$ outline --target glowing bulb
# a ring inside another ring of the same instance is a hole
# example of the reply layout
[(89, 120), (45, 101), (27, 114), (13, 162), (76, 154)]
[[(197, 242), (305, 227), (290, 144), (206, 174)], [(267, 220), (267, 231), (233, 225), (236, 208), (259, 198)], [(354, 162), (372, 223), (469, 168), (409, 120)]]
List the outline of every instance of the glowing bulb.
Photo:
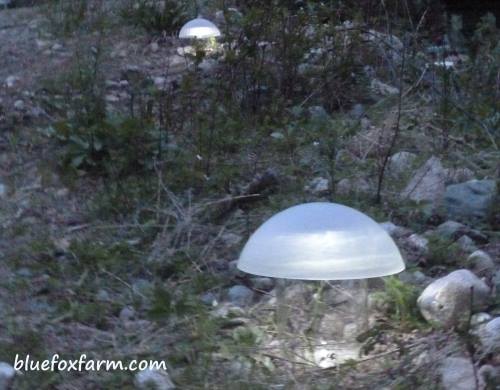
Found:
[(179, 33), (179, 38), (183, 39), (186, 38), (193, 38), (204, 39), (218, 37), (222, 35), (220, 31), (215, 24), (203, 18), (199, 17), (186, 23), (181, 29)]

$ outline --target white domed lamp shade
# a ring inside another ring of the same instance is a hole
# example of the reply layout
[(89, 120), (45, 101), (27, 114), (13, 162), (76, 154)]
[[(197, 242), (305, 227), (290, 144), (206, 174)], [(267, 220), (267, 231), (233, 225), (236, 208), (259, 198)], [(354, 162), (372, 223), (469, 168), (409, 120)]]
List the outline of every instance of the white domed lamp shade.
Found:
[(215, 24), (203, 18), (199, 17), (186, 23), (181, 29), (179, 33), (179, 38), (184, 39), (195, 38), (200, 39), (204, 39), (213, 38), (221, 36), (221, 32), (220, 31)]
[(398, 249), (393, 240), (379, 224), (361, 212), (343, 205), (324, 202), (302, 204), (289, 208), (273, 216), (256, 230), (242, 250), (237, 266), (240, 270), (252, 274), (277, 278), (311, 280), (337, 280), (360, 279), (385, 276), (401, 272), (405, 269), (404, 262)]

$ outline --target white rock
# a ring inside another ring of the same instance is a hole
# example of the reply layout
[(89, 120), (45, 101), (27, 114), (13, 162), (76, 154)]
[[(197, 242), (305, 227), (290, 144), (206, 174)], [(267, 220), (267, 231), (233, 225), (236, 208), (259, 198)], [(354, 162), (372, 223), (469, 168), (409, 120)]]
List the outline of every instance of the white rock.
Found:
[(462, 235), (456, 242), (464, 252), (468, 252), (469, 253), (473, 252), (477, 250), (477, 248), (474, 241), (467, 235)]
[(0, 390), (9, 390), (11, 385), (16, 373), (16, 370), (9, 364), (5, 362), (0, 362)]
[(407, 238), (408, 243), (414, 248), (419, 250), (425, 253), (428, 251), (428, 247), (429, 243), (428, 239), (419, 235), (415, 233), (414, 233)]
[(440, 366), (441, 382), (444, 390), (471, 390), (476, 388), (474, 367), (470, 359), (461, 357), (449, 357), (444, 360)]
[(374, 92), (384, 96), (393, 95), (395, 95), (399, 93), (399, 89), (390, 85), (387, 84), (377, 79), (372, 79), (371, 83), (371, 87)]
[[(460, 326), (467, 324), (471, 312), (477, 312), (483, 310), (488, 306), (490, 299), (490, 289), (484, 282), (468, 270), (462, 269), (453, 272), (444, 277), (440, 278), (436, 280), (426, 287), (419, 297), (417, 301), (418, 306), (424, 318), (428, 321), (444, 327)], [(471, 300), (471, 291), (473, 292)]]
[(414, 154), (406, 151), (402, 151), (392, 155), (390, 158), (388, 168), (390, 173), (395, 175), (399, 175), (403, 173), (411, 168), (417, 156)]
[(483, 348), (485, 352), (492, 353), (496, 353), (500, 352), (500, 317), (496, 317), (485, 324), (480, 326), (477, 332), (480, 341)]
[(473, 328), (486, 323), (490, 321), (493, 317), (488, 313), (484, 312), (480, 312), (472, 315), (470, 321), (470, 326)]
[(339, 181), (336, 186), (336, 192), (341, 195), (347, 196), (352, 193), (356, 194), (367, 193), (370, 191), (370, 185), (365, 179), (361, 178), (344, 178)]
[(156, 88), (160, 89), (164, 89), (166, 85), (167, 81), (168, 80), (164, 77), (160, 77), (162, 76), (158, 77), (154, 77), (153, 81)]
[(20, 79), (19, 77), (15, 76), (8, 76), (5, 80), (5, 85), (9, 88), (13, 88), (15, 85)]
[(492, 276), (495, 272), (495, 264), (490, 256), (485, 252), (481, 250), (475, 250), (467, 259), (467, 267), (473, 271), (476, 275), (481, 276)]
[(58, 43), (55, 43), (51, 48), (52, 51), (61, 51), (63, 49), (63, 45)]
[(147, 390), (151, 389), (160, 390), (168, 390), (175, 389), (175, 386), (172, 381), (169, 375), (165, 370), (151, 369), (147, 369), (139, 372), (135, 376), (134, 381), (135, 385), (138, 390)]
[(150, 48), (151, 52), (155, 53), (158, 52), (159, 48), (159, 44), (157, 42), (153, 42), (152, 44), (151, 42)]
[(20, 111), (24, 110), (25, 106), (25, 105), (24, 101), (20, 100), (16, 100), (14, 103), (14, 108), (19, 111)]
[(446, 188), (445, 186), (446, 180), (446, 172), (441, 163), (440, 159), (436, 157), (431, 157), (423, 166), (419, 168), (402, 193), (402, 198), (408, 198), (416, 202), (431, 202), (435, 204), (440, 203), (443, 199)]
[(134, 318), (136, 314), (134, 309), (133, 308), (129, 306), (125, 306), (120, 312), (119, 316), (120, 320), (124, 321), (129, 321), (133, 319)]
[(329, 180), (325, 178), (321, 177), (317, 177), (313, 179), (312, 179), (309, 183), (305, 188), (305, 190), (311, 192), (312, 194), (321, 195), (328, 193), (330, 189)]

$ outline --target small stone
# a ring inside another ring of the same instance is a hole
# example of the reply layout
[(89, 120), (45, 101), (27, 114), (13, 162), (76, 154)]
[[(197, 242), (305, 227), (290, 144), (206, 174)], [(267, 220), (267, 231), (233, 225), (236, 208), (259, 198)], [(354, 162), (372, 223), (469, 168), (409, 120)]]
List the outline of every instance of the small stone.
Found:
[(274, 287), (274, 283), (273, 279), (266, 277), (258, 277), (256, 278), (252, 278), (252, 285), (255, 289), (265, 291), (269, 291), (273, 289)]
[(63, 49), (63, 45), (58, 43), (55, 43), (51, 48), (52, 51), (61, 51)]
[(156, 88), (160, 89), (164, 89), (167, 84), (167, 79), (164, 77), (154, 77), (153, 81)]
[(9, 364), (5, 362), (0, 362), (0, 390), (7, 390), (11, 388), (11, 385), (13, 381), (16, 374), (16, 371), (14, 367), (13, 367)]
[(415, 154), (406, 151), (402, 151), (392, 155), (389, 160), (388, 168), (389, 172), (395, 175), (399, 175), (409, 170), (412, 166), (417, 157)]
[(461, 357), (447, 357), (442, 363), (440, 367), (441, 379), (442, 385), (444, 390), (470, 390), (476, 388), (475, 379), (475, 372), (474, 367), (470, 359)]
[(20, 111), (24, 110), (25, 106), (25, 103), (21, 100), (16, 100), (14, 103), (14, 108), (19, 111)]
[(106, 290), (102, 289), (101, 289), (97, 292), (96, 296), (96, 300), (100, 301), (101, 302), (107, 302), (111, 301), (110, 295), (109, 294)]
[(7, 192), (7, 188), (5, 184), (1, 183), (0, 184), (0, 198), (4, 198), (6, 196)]
[(152, 44), (151, 42), (150, 48), (151, 52), (155, 53), (158, 52), (159, 48), (160, 48), (158, 43), (157, 42), (153, 42)]
[(206, 292), (202, 294), (200, 298), (201, 302), (206, 305), (216, 307), (218, 304), (217, 296), (214, 293), (210, 292)]
[(377, 79), (372, 79), (371, 83), (371, 87), (374, 92), (376, 93), (384, 96), (395, 95), (399, 93), (399, 89), (383, 82)]
[(425, 253), (428, 251), (428, 247), (429, 243), (428, 239), (419, 235), (415, 233), (414, 233), (407, 238), (408, 243), (414, 248), (421, 251)]
[(159, 390), (171, 390), (176, 388), (172, 381), (167, 371), (163, 370), (149, 368), (139, 372), (135, 375), (134, 382), (138, 390), (148, 390), (152, 389)]
[(485, 252), (481, 250), (475, 250), (467, 259), (467, 267), (473, 271), (477, 275), (481, 277), (488, 277), (492, 276), (495, 272), (495, 264), (491, 257)]
[(228, 301), (236, 305), (243, 306), (250, 304), (253, 300), (254, 296), (254, 292), (247, 287), (242, 285), (236, 285), (231, 287), (228, 291)]
[(19, 77), (15, 76), (8, 76), (5, 80), (5, 85), (9, 88), (13, 88), (17, 83), (20, 79)]
[(325, 178), (321, 177), (317, 177), (313, 179), (309, 182), (309, 183), (305, 188), (305, 190), (310, 192), (311, 193), (317, 195), (322, 195), (327, 194), (330, 190), (329, 180)]
[(135, 318), (136, 314), (135, 310), (131, 307), (130, 306), (126, 306), (120, 311), (119, 316), (120, 320), (124, 322), (129, 321)]
[(486, 323), (492, 319), (492, 316), (488, 313), (484, 312), (480, 312), (472, 315), (470, 321), (470, 326), (473, 328)]
[(461, 236), (456, 242), (464, 252), (468, 252), (469, 253), (473, 252), (477, 250), (477, 248), (474, 242), (469, 236), (465, 235)]
[(361, 178), (344, 178), (339, 181), (336, 186), (336, 190), (338, 194), (346, 196), (352, 193), (357, 194), (366, 193), (370, 192), (370, 185), (365, 179)]
[(461, 223), (452, 220), (448, 220), (440, 225), (436, 228), (436, 233), (442, 237), (448, 239), (453, 240), (451, 239), (456, 239), (468, 231), (468, 227)]
[(229, 248), (237, 246), (242, 242), (243, 238), (241, 235), (235, 233), (229, 232), (222, 234), (221, 238), (220, 238), (224, 245)]

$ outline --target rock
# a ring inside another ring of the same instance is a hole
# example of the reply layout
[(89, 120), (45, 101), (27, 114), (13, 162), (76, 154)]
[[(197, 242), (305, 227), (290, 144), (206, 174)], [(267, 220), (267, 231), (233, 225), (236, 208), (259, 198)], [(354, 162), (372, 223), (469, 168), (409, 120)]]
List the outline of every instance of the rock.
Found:
[(5, 80), (5, 84), (7, 87), (8, 88), (13, 88), (17, 83), (20, 79), (19, 77), (13, 76), (8, 76)]
[(481, 277), (491, 277), (495, 272), (495, 264), (491, 257), (485, 252), (481, 250), (475, 250), (467, 259), (467, 267), (477, 275)]
[(418, 169), (402, 193), (402, 198), (408, 198), (416, 202), (429, 202), (436, 206), (441, 202), (445, 192), (446, 171), (444, 169), (439, 158), (435, 157), (430, 157), (425, 164)]
[(394, 35), (384, 33), (371, 29), (367, 32), (362, 35), (363, 39), (374, 46), (377, 50), (378, 54), (385, 59), (389, 58), (392, 61), (397, 62), (401, 61), (401, 54), (403, 50), (404, 46), (402, 42), (399, 38)]
[(217, 66), (218, 62), (214, 59), (204, 59), (198, 66), (200, 70), (201, 70), (204, 72), (210, 72), (214, 70)]
[(120, 311), (119, 316), (120, 320), (124, 322), (127, 321), (129, 321), (135, 318), (136, 314), (135, 310), (131, 307), (130, 306), (126, 306)]
[(455, 221), (449, 220), (439, 225), (436, 229), (436, 233), (440, 236), (447, 239), (453, 240), (457, 239), (468, 231), (468, 227), (465, 225)]
[(14, 108), (19, 111), (20, 111), (24, 110), (25, 106), (25, 105), (24, 101), (20, 100), (16, 100), (14, 103)]
[(322, 195), (327, 194), (330, 190), (329, 180), (325, 178), (321, 177), (317, 177), (313, 179), (309, 182), (309, 183), (305, 188), (305, 190), (315, 195)]
[(371, 89), (372, 89), (374, 93), (379, 94), (385, 96), (391, 95), (395, 95), (399, 93), (399, 89), (390, 85), (387, 84), (377, 79), (372, 79), (371, 82)]
[(356, 119), (361, 119), (365, 113), (366, 111), (365, 107), (361, 104), (358, 103), (353, 106), (349, 113), (350, 115), (351, 116)]
[(475, 328), (488, 322), (492, 319), (491, 315), (485, 312), (481, 312), (472, 315), (470, 321), (470, 327)]
[(485, 352), (490, 353), (496, 353), (500, 352), (500, 317), (496, 317), (485, 324), (480, 326), (477, 332), (480, 342)]
[(441, 382), (444, 390), (470, 390), (476, 388), (474, 367), (470, 359), (461, 357), (446, 357), (439, 368), (441, 378)]
[(497, 191), (497, 186), (495, 180), (472, 180), (467, 182), (448, 186), (444, 197), (444, 204), (448, 217), (452, 219), (468, 221), (473, 220), (483, 220), (487, 218), (490, 210), (493, 205)]
[(63, 45), (58, 43), (55, 43), (51, 48), (52, 51), (59, 51), (63, 50)]
[(159, 89), (163, 89), (166, 87), (167, 83), (167, 79), (164, 77), (154, 77), (153, 80), (155, 87)]
[(153, 42), (150, 44), (150, 48), (151, 52), (155, 53), (158, 52), (159, 48), (159, 44), (157, 42)]
[(488, 237), (479, 231), (471, 228), (461, 223), (452, 220), (448, 220), (437, 227), (435, 232), (442, 237), (446, 239), (452, 240), (456, 240), (465, 234), (475, 241), (480, 243), (484, 243), (488, 242)]
[(391, 156), (388, 162), (388, 171), (395, 175), (399, 175), (403, 173), (411, 168), (417, 156), (415, 154), (405, 151), (400, 152), (396, 153)]
[(214, 293), (210, 292), (206, 292), (202, 294), (200, 298), (201, 302), (209, 306), (217, 307), (218, 303), (217, 297)]
[(229, 248), (237, 246), (242, 242), (243, 238), (243, 237), (235, 233), (230, 232), (226, 232), (220, 238), (224, 245)]
[(175, 386), (172, 381), (167, 371), (163, 370), (149, 368), (139, 372), (135, 375), (134, 382), (135, 385), (138, 390), (147, 390), (151, 389), (160, 390), (168, 390), (175, 389)]
[(256, 278), (252, 278), (252, 285), (255, 289), (265, 291), (269, 291), (273, 289), (275, 284), (273, 280), (273, 279), (266, 277), (258, 277)]
[(500, 386), (500, 367), (486, 364), (479, 368), (478, 372), (479, 384), (480, 389), (486, 389), (484, 390), (493, 389), (498, 389)]
[(468, 252), (469, 253), (473, 252), (477, 250), (477, 248), (473, 240), (467, 235), (463, 235), (463, 236), (459, 238), (456, 242), (464, 252)]
[(355, 194), (368, 193), (370, 192), (370, 186), (368, 182), (364, 179), (360, 178), (344, 178), (339, 181), (336, 186), (336, 192), (340, 195), (348, 196), (353, 193)]
[(415, 249), (419, 250), (423, 253), (427, 253), (428, 251), (428, 247), (429, 243), (428, 239), (419, 235), (415, 233), (414, 233), (407, 238), (407, 242)]
[(358, 360), (360, 356), (360, 345), (354, 344), (342, 344), (331, 346), (324, 342), (325, 346), (318, 346), (312, 351), (305, 351), (305, 358), (309, 361), (313, 361), (319, 368), (326, 369), (336, 367), (350, 360)]
[(228, 301), (236, 305), (243, 306), (250, 304), (253, 300), (254, 296), (254, 292), (247, 287), (242, 285), (236, 285), (231, 287), (228, 291)]
[(11, 385), (14, 379), (16, 372), (15, 368), (13, 367), (9, 364), (5, 362), (0, 362), (0, 390), (7, 390), (11, 388)]
[(4, 198), (5, 197), (7, 193), (7, 189), (6, 185), (0, 182), (0, 198)]
[(407, 235), (411, 233), (411, 230), (408, 229), (404, 227), (398, 226), (393, 223), (389, 221), (378, 224), (392, 237), (399, 238)]
[[(428, 321), (444, 327), (460, 326), (467, 324), (471, 311), (471, 302), (472, 304), (472, 313), (480, 311), (488, 306), (490, 298), (490, 289), (484, 282), (468, 270), (462, 269), (453, 272), (444, 277), (440, 278), (436, 280), (426, 287), (419, 297), (417, 301), (418, 306), (424, 318)], [(471, 300), (471, 289), (473, 293)]]

